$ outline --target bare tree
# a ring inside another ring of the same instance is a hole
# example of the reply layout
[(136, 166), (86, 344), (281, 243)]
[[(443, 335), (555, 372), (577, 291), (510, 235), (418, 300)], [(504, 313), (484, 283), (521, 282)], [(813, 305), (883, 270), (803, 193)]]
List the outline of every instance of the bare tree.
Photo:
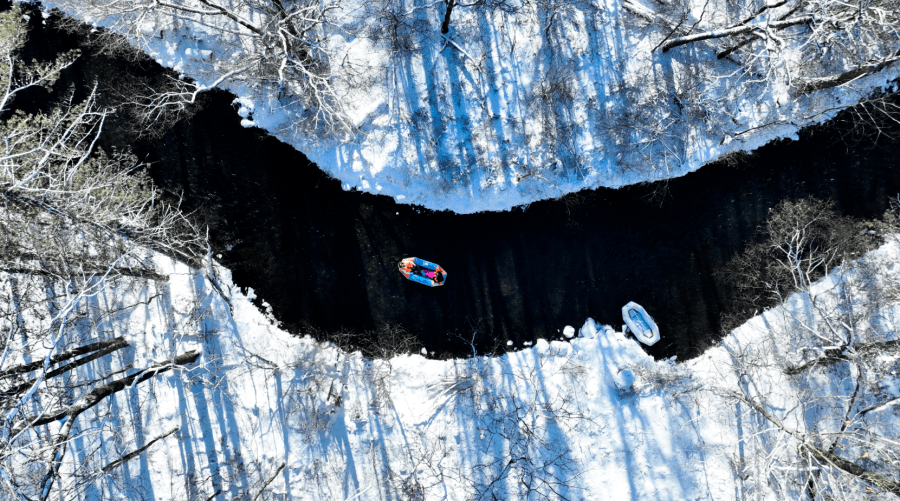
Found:
[(417, 51), (422, 42), (434, 36), (425, 11), (413, 1), (397, 0), (374, 0), (365, 3), (360, 16), (350, 28), (357, 34), (370, 40), (376, 45), (385, 47), (392, 56), (406, 54)]
[[(149, 265), (147, 247), (196, 263), (206, 251), (205, 240), (176, 206), (161, 200), (135, 158), (127, 153), (104, 153), (95, 146), (108, 112), (96, 109), (93, 93), (82, 104), (69, 100), (46, 113), (31, 115), (13, 109), (13, 100), (25, 90), (37, 86), (50, 87), (74, 60), (75, 52), (46, 63), (23, 64), (18, 57), (27, 35), (19, 7), (0, 13), (0, 153), (0, 387), (0, 491), (5, 499), (32, 500), (56, 499), (80, 491), (136, 455), (141, 448), (116, 456), (90, 450), (88, 462), (67, 453), (69, 443), (79, 437), (91, 445), (108, 425), (78, 418), (111, 396), (179, 366), (193, 363), (200, 354), (189, 352), (140, 370), (127, 367), (114, 373), (97, 373), (94, 362), (129, 347), (122, 337), (110, 337), (102, 326), (127, 310), (153, 299), (128, 303), (115, 301), (113, 289), (124, 291), (152, 280), (167, 281)], [(110, 301), (96, 301), (102, 295)]]
[[(713, 383), (714, 391), (731, 403), (743, 425), (742, 454), (735, 460), (736, 472), (749, 492), (769, 491), (784, 499), (867, 499), (870, 494), (889, 493), (900, 497), (900, 478), (895, 467), (900, 458), (900, 436), (893, 420), (898, 399), (885, 391), (884, 382), (892, 379), (898, 368), (896, 353), (900, 345), (881, 315), (896, 302), (896, 280), (888, 270), (895, 263), (872, 254), (856, 261), (849, 260), (860, 250), (858, 225), (835, 214), (830, 204), (808, 199), (796, 203), (784, 203), (774, 210), (766, 225), (767, 239), (758, 250), (763, 256), (743, 259), (749, 274), (744, 276), (758, 294), (778, 299), (780, 304), (764, 314), (765, 326), (757, 337), (739, 337), (725, 343), (730, 359), (719, 383)], [(763, 270), (749, 269), (762, 263)]]
[(533, 85), (528, 103), (540, 127), (539, 136), (554, 146), (554, 158), (548, 159), (554, 162), (556, 173), (562, 177), (570, 176), (583, 177), (584, 167), (584, 158), (579, 150), (578, 137), (579, 131), (575, 121), (574, 102), (576, 90), (572, 82), (574, 78), (573, 72), (567, 67), (555, 65), (547, 69), (540, 80)]
[(667, 38), (657, 46), (664, 52), (680, 46), (706, 41), (718, 41), (718, 58), (731, 60), (744, 66), (748, 78), (752, 80), (759, 74), (773, 82), (778, 80), (794, 88), (796, 93), (803, 94), (839, 86), (881, 70), (900, 59), (897, 31), (900, 24), (896, 0), (876, 0), (851, 4), (834, 0), (797, 0), (754, 3), (740, 9), (721, 9), (718, 16), (709, 16), (701, 26), (702, 31)]
[(727, 332), (755, 314), (779, 303), (792, 293), (807, 290), (813, 283), (850, 259), (856, 258), (879, 241), (863, 233), (864, 223), (836, 213), (833, 202), (808, 198), (797, 201), (785, 201), (770, 210), (769, 219), (757, 229), (758, 244), (748, 245), (746, 249), (733, 257), (719, 275), (732, 290), (730, 302), (723, 317), (723, 330)]
[(203, 91), (230, 82), (256, 87), (265, 85), (278, 90), (282, 106), (298, 105), (300, 110), (294, 117), (294, 123), (312, 134), (343, 135), (352, 133), (354, 128), (344, 112), (340, 82), (346, 67), (334, 61), (328, 47), (328, 38), (337, 31), (330, 18), (342, 8), (338, 0), (305, 0), (293, 2), (244, 0), (233, 2), (226, 0), (167, 1), (145, 0), (112, 1), (102, 0), (64, 0), (60, 6), (83, 17), (106, 20), (109, 30), (106, 35), (111, 46), (121, 44), (114, 33), (124, 34), (130, 42), (143, 49), (149, 47), (153, 38), (161, 35), (163, 30), (183, 25), (194, 26), (198, 32), (212, 32), (220, 51), (216, 53), (198, 51), (192, 62), (202, 83), (175, 79), (136, 102), (145, 108), (144, 114), (148, 121), (194, 102)]
[(453, 8), (460, 7), (473, 8), (479, 15), (489, 12), (498, 12), (511, 13), (515, 12), (521, 8), (522, 4), (519, 0), (477, 0), (467, 3), (459, 2), (456, 0), (445, 0), (445, 10), (440, 30), (443, 35), (447, 35), (449, 32)]
[(533, 385), (540, 378), (542, 367), (510, 364), (508, 358), (494, 359), (474, 353), (471, 358), (456, 361), (444, 379), (432, 388), (454, 411), (472, 416), (477, 433), (474, 446), (478, 453), (458, 471), (442, 472), (448, 476), (454, 476), (472, 491), (471, 499), (482, 500), (517, 498), (547, 500), (567, 499), (579, 490), (576, 479), (585, 471), (567, 443), (555, 439), (553, 434), (589, 423), (590, 419), (576, 398), (578, 381), (585, 369), (573, 356), (564, 358), (558, 370), (567, 376), (566, 384), (572, 384), (572, 391), (559, 391), (552, 395), (538, 391), (503, 391), (503, 381), (518, 388), (541, 388)]

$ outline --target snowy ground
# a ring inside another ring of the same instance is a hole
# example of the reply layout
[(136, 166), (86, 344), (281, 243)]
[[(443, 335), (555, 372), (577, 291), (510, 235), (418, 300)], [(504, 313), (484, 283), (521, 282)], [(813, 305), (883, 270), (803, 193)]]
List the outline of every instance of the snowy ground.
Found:
[[(570, 343), (542, 341), (502, 357), (434, 360), (416, 354), (375, 361), (281, 331), (230, 280), (227, 269), (198, 271), (164, 258), (156, 258), (158, 270), (170, 278), (135, 293), (111, 290), (96, 300), (112, 306), (150, 300), (120, 312), (116, 320), (95, 333), (101, 338), (123, 335), (134, 347), (97, 360), (107, 372), (129, 364), (142, 368), (171, 354), (197, 348), (203, 356), (189, 371), (161, 376), (104, 401), (95, 412), (115, 416), (115, 437), (105, 436), (103, 446), (132, 450), (179, 424), (180, 432), (152, 446), (147, 453), (121, 467), (129, 482), (108, 475), (84, 495), (88, 499), (206, 499), (220, 489), (227, 500), (257, 493), (275, 475), (261, 499), (325, 500), (426, 499), (579, 499), (724, 500), (779, 496), (765, 480), (757, 483), (748, 466), (739, 467), (754, 447), (753, 437), (770, 427), (747, 419), (747, 409), (719, 396), (738, 386), (735, 354), (754, 352), (755, 360), (788, 358), (798, 343), (772, 344), (785, 312), (803, 312), (806, 306), (798, 300), (753, 319), (702, 356), (682, 364), (652, 360), (634, 340), (588, 318)], [(773, 406), (788, 405), (801, 395), (780, 371), (763, 370), (754, 383), (760, 392), (777, 389), (777, 397), (767, 395)], [(879, 311), (879, 330), (896, 339), (897, 306)], [(894, 275), (900, 247), (892, 242), (867, 257), (887, 260), (889, 274)], [(900, 397), (900, 378), (884, 379), (887, 397)], [(91, 452), (75, 443), (67, 452), (85, 461)], [(780, 455), (793, 456), (792, 449), (770, 450), (775, 470)], [(96, 424), (88, 413), (78, 418), (81, 427)], [(887, 411), (888, 426), (899, 419)]]
[[(831, 90), (798, 96), (776, 79), (755, 82), (736, 63), (716, 59), (715, 45), (697, 44), (664, 53), (654, 49), (672, 30), (647, 22), (634, 12), (650, 13), (669, 2), (548, 0), (537, 2), (508, 2), (516, 8), (508, 13), (460, 6), (454, 11), (450, 39), (441, 37), (438, 29), (444, 13), (444, 2), (400, 1), (325, 1), (325, 5), (342, 5), (332, 19), (334, 31), (328, 39), (330, 58), (347, 116), (358, 131), (353, 137), (330, 140), (300, 130), (293, 122), (303, 112), (275, 85), (220, 80), (229, 60), (242, 51), (233, 37), (184, 19), (175, 20), (136, 2), (133, 16), (102, 17), (81, 0), (49, 0), (44, 5), (62, 7), (81, 20), (100, 25), (136, 26), (142, 48), (161, 64), (193, 78), (203, 86), (220, 85), (240, 96), (234, 105), (248, 126), (260, 126), (304, 153), (346, 187), (394, 197), (399, 202), (466, 213), (509, 208), (587, 188), (614, 187), (684, 175), (729, 152), (754, 149), (776, 138), (795, 137), (800, 127), (825, 120), (900, 74), (896, 67)], [(688, 23), (702, 30), (719, 15), (715, 4), (705, 18), (698, 13), (710, 2), (698, 1)], [(793, 50), (796, 41), (788, 35), (787, 64), (810, 56)], [(240, 2), (233, 0), (232, 11), (243, 12)], [(407, 24), (390, 25), (391, 15)]]

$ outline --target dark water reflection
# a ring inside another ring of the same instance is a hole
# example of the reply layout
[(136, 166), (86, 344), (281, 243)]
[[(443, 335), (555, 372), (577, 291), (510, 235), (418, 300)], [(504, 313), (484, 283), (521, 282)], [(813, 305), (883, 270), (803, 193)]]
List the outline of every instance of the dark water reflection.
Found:
[[(147, 150), (155, 158), (154, 177), (164, 186), (185, 191), (191, 204), (212, 214), (214, 240), (237, 285), (253, 287), (290, 331), (368, 329), (387, 323), (399, 324), (416, 335), (429, 350), (457, 352), (463, 348), (451, 333), (469, 334), (477, 329), (483, 347), (493, 339), (514, 340), (516, 346), (538, 337), (556, 338), (567, 323), (579, 328), (587, 317), (621, 326), (621, 306), (632, 300), (644, 305), (659, 324), (663, 339), (649, 351), (656, 356), (690, 356), (718, 338), (718, 317), (728, 293), (713, 273), (748, 240), (771, 208), (781, 200), (815, 196), (834, 199), (841, 211), (862, 218), (878, 217), (886, 210), (889, 197), (900, 192), (900, 169), (896, 168), (897, 143), (883, 139), (878, 147), (860, 146), (849, 149), (835, 132), (823, 129), (805, 133), (800, 140), (765, 146), (742, 167), (712, 166), (667, 183), (665, 198), (651, 201), (662, 185), (585, 192), (574, 205), (552, 200), (504, 213), (456, 215), (396, 204), (390, 198), (342, 191), (338, 181), (329, 179), (297, 152), (260, 132), (241, 128), (227, 95), (220, 93), (190, 122), (176, 127)], [(450, 271), (446, 287), (432, 289), (404, 280), (395, 268), (400, 258), (412, 255), (435, 261)]]
[[(584, 192), (574, 206), (554, 200), (503, 213), (463, 215), (428, 211), (394, 203), (390, 198), (344, 191), (296, 151), (257, 130), (241, 128), (229, 95), (214, 91), (205, 108), (191, 119), (169, 129), (161, 139), (131, 146), (153, 163), (152, 174), (160, 185), (185, 195), (188, 207), (198, 210), (210, 225), (213, 244), (238, 285), (255, 289), (259, 298), (269, 301), (277, 318), (292, 332), (330, 332), (343, 328), (360, 331), (388, 323), (402, 325), (430, 350), (445, 354), (461, 354), (469, 350), (453, 334), (468, 336), (474, 331), (482, 349), (512, 339), (519, 348), (525, 340), (559, 337), (564, 325), (581, 326), (587, 317), (618, 326), (622, 324), (620, 309), (629, 300), (642, 304), (659, 324), (663, 339), (649, 351), (655, 356), (691, 356), (719, 338), (718, 318), (728, 293), (714, 274), (752, 235), (769, 210), (781, 200), (815, 196), (834, 199), (842, 212), (859, 217), (878, 217), (886, 210), (889, 197), (900, 192), (900, 171), (897, 167), (898, 143), (882, 137), (879, 146), (848, 147), (834, 128), (806, 131), (798, 142), (785, 142), (761, 148), (746, 164), (736, 168), (717, 165), (669, 182), (662, 203), (649, 201), (662, 185)], [(162, 71), (154, 65), (137, 66), (88, 51), (56, 87), (72, 86), (82, 93), (97, 80), (150, 78)], [(437, 262), (450, 272), (446, 286), (432, 289), (405, 280), (395, 269), (400, 258), (413, 255)], [(33, 16), (28, 58), (70, 48), (78, 42), (71, 36), (44, 33), (40, 15)], [(126, 135), (112, 121), (105, 141), (122, 144)]]

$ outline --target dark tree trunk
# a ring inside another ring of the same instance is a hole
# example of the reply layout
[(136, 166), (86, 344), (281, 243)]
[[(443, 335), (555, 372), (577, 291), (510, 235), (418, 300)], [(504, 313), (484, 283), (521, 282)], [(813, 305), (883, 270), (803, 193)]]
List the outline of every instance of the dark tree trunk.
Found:
[(900, 496), (900, 484), (887, 477), (870, 471), (854, 463), (834, 454), (816, 447), (808, 443), (803, 443), (802, 447), (809, 451), (814, 458), (823, 464), (827, 464), (867, 482), (871, 483), (897, 496)]
[(897, 50), (879, 62), (858, 67), (840, 74), (828, 77), (810, 80), (800, 87), (799, 92), (802, 94), (836, 87), (851, 82), (852, 80), (873, 74), (900, 60), (900, 50)]
[[(110, 343), (98, 351), (53, 370), (48, 372), (45, 376), (45, 380), (55, 377), (120, 349), (128, 346), (128, 343), (121, 338), (115, 338), (116, 343)], [(18, 394), (25, 391), (34, 384), (35, 379), (22, 383), (0, 393), (0, 395), (8, 397)]]
[[(752, 34), (750, 36), (739, 43), (717, 54), (717, 58), (720, 59), (726, 58), (741, 48), (754, 41), (760, 38), (757, 34)], [(778, 18), (777, 21), (783, 21), (792, 15), (803, 6), (803, 2), (798, 2), (796, 6)], [(757, 16), (768, 9), (780, 6), (787, 2), (781, 2), (770, 6), (766, 6), (759, 10), (753, 17)], [(753, 18), (749, 18), (735, 25), (736, 26), (745, 24)]]
[[(139, 278), (145, 278), (158, 281), (168, 281), (168, 276), (160, 274), (152, 270), (136, 268), (129, 269), (125, 268), (112, 268), (111, 275), (120, 276), (129, 276)], [(0, 271), (10, 274), (38, 275), (54, 277), (59, 275), (51, 271), (36, 268), (20, 267), (1, 268)], [(98, 267), (94, 269), (83, 267), (76, 271), (90, 275), (103, 275), (108, 271)]]
[(456, 0), (447, 0), (447, 6), (443, 22), (441, 28), (441, 33), (446, 35), (449, 31), (449, 28), (452, 10), (456, 4)]
[[(112, 339), (101, 341), (71, 349), (62, 353), (52, 356), (49, 363), (51, 365), (85, 354), (112, 348), (118, 349), (129, 345), (122, 337), (117, 337)], [(9, 368), (0, 372), (0, 378), (23, 374), (39, 370), (44, 365), (44, 360), (40, 360), (35, 362)]]
[[(665, 52), (673, 48), (690, 43), (704, 40), (729, 37), (748, 34), (760, 28), (754, 24), (710, 31), (673, 39), (662, 46), (662, 52)], [(814, 17), (808, 15), (797, 18), (780, 21), (770, 22), (767, 26), (772, 29), (779, 30), (792, 26), (811, 23)]]
[(804, 435), (788, 429), (776, 418), (767, 412), (762, 406), (748, 398), (738, 397), (744, 402), (776, 426), (792, 436), (800, 442), (800, 448), (804, 449), (809, 452), (811, 456), (821, 463), (829, 465), (846, 473), (873, 484), (895, 495), (900, 497), (900, 484), (892, 479), (866, 469), (831, 452), (819, 448), (808, 441)]
[[(159, 363), (124, 378), (119, 379), (93, 389), (73, 404), (69, 406), (47, 414), (28, 424), (32, 426), (39, 426), (66, 418), (74, 419), (83, 412), (96, 405), (105, 398), (130, 386), (139, 384), (161, 373), (169, 371), (176, 365), (185, 365), (195, 362), (199, 356), (199, 352), (191, 351), (164, 362)], [(16, 435), (20, 430), (16, 430), (12, 435)]]
[(100, 471), (108, 472), (114, 469), (120, 465), (138, 456), (154, 444), (154, 443), (171, 435), (181, 428), (177, 426), (163, 435), (155, 438), (142, 447), (103, 467)]
[(271, 482), (275, 480), (280, 472), (285, 468), (286, 464), (285, 462), (282, 462), (275, 472), (264, 482), (262, 486), (256, 494), (251, 501), (256, 501), (262, 494)]
[[(798, 366), (788, 367), (783, 372), (788, 375), (796, 375), (816, 365), (830, 363), (838, 361), (849, 360), (848, 356), (845, 352), (844, 348), (830, 348), (824, 350), (824, 356), (806, 362)], [(900, 340), (891, 340), (893, 341), (878, 342), (854, 343), (852, 346), (859, 356), (864, 356), (882, 353), (886, 351), (892, 351), (900, 348)]]

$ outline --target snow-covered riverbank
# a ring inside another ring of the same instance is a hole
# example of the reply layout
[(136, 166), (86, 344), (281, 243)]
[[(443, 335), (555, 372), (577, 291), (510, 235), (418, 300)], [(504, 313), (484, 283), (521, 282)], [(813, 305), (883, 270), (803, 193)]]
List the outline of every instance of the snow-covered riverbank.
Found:
[[(172, 353), (198, 349), (202, 357), (185, 371), (162, 375), (106, 400), (79, 418), (80, 442), (68, 449), (69, 459), (91, 462), (92, 448), (133, 450), (175, 426), (180, 429), (81, 494), (84, 499), (206, 499), (219, 491), (230, 499), (265, 491), (264, 499), (492, 499), (612, 499), (729, 500), (753, 496), (783, 498), (802, 489), (802, 485), (779, 485), (777, 475), (795, 475), (796, 445), (733, 395), (750, 383), (746, 395), (761, 399), (770, 411), (799, 432), (831, 427), (835, 421), (825, 404), (831, 390), (847, 390), (844, 368), (814, 369), (821, 397), (809, 408), (810, 386), (778, 370), (816, 354), (817, 340), (784, 331), (784, 326), (799, 318), (817, 321), (808, 304), (799, 298), (751, 320), (701, 357), (682, 364), (651, 360), (636, 341), (588, 318), (570, 343), (543, 341), (497, 358), (433, 360), (416, 354), (375, 361), (283, 332), (252, 304), (251, 297), (231, 284), (228, 271), (217, 266), (201, 272), (157, 256), (157, 270), (170, 278), (130, 292), (109, 290), (95, 299), (108, 307), (132, 304), (97, 329), (98, 338), (122, 336), (133, 346), (82, 368), (90, 375), (101, 362), (106, 371), (145, 366)], [(888, 303), (864, 320), (868, 342), (897, 339), (898, 306)], [(893, 407), (850, 419), (870, 432), (891, 437), (898, 421)], [(865, 257), (885, 273), (868, 281), (893, 283), (900, 247), (892, 242)], [(900, 396), (897, 371), (886, 373), (881, 393), (885, 401)], [(820, 302), (836, 292), (834, 279), (816, 284)], [(886, 350), (878, 362), (897, 365), (897, 353)], [(850, 446), (841, 455), (862, 454)]]
[[(198, 81), (201, 88), (219, 85), (238, 95), (235, 106), (247, 125), (261, 127), (301, 151), (345, 187), (394, 197), (396, 201), (464, 213), (502, 210), (588, 188), (614, 187), (681, 176), (731, 152), (752, 150), (774, 139), (795, 137), (801, 127), (821, 122), (885, 85), (900, 74), (894, 67), (834, 88), (798, 94), (792, 68), (810, 59), (808, 43), (782, 31), (781, 52), (766, 75), (756, 75), (728, 58), (716, 59), (716, 45), (698, 45), (662, 53), (656, 46), (674, 33), (654, 5), (618, 1), (523, 3), (511, 11), (456, 8), (449, 39), (438, 33), (445, 3), (333, 2), (326, 43), (333, 83), (354, 134), (326, 140), (297, 126), (309, 112), (281, 83), (241, 79), (235, 61), (258, 48), (252, 38), (237, 34), (246, 28), (189, 21), (190, 11), (176, 19), (163, 8), (153, 10), (137, 2), (130, 14), (107, 16), (98, 5), (72, 0), (50, 0), (46, 6), (59, 6), (89, 23), (131, 30), (132, 39), (158, 62)], [(722, 23), (725, 10), (696, 0), (679, 27), (692, 24), (699, 30)], [(233, 0), (228, 9), (255, 21), (258, 13)], [(400, 29), (402, 51), (384, 39), (389, 29)], [(848, 63), (828, 59), (827, 71), (842, 71)], [(381, 25), (400, 18), (400, 25)], [(707, 6), (713, 14), (699, 14)]]

